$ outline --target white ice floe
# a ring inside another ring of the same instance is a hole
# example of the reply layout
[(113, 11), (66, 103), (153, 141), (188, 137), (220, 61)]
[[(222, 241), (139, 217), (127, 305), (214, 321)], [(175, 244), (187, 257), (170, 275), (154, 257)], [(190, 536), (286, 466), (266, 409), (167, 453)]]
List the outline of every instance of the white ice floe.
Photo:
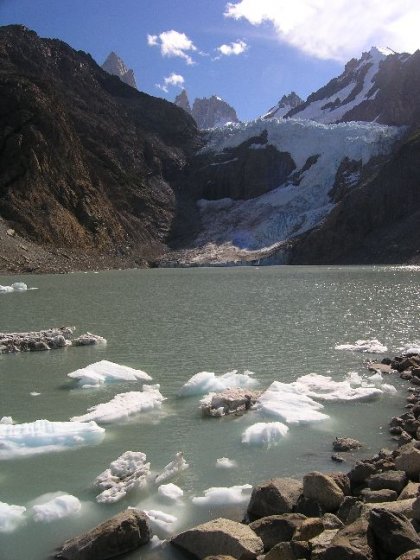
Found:
[(157, 475), (154, 482), (158, 485), (167, 480), (174, 477), (176, 475), (189, 467), (189, 465), (184, 458), (182, 452), (178, 452), (173, 460), (165, 466), (161, 472)]
[(174, 532), (176, 522), (178, 521), (177, 517), (159, 510), (153, 510), (144, 510), (144, 513), (148, 516), (151, 529), (153, 533), (157, 533), (158, 536), (166, 537), (170, 535)]
[(14, 505), (10, 505), (4, 502), (0, 502), (0, 533), (11, 532), (18, 528), (21, 524), (25, 522), (25, 517), (26, 507)]
[(258, 381), (252, 377), (253, 373), (254, 372), (246, 371), (242, 374), (237, 372), (237, 370), (234, 370), (218, 376), (213, 372), (200, 372), (191, 377), (181, 388), (178, 393), (178, 395), (184, 397), (184, 396), (199, 395), (214, 392), (216, 393), (228, 388), (236, 387), (245, 388), (252, 388), (258, 385)]
[(280, 422), (263, 423), (261, 422), (252, 425), (245, 430), (242, 435), (242, 443), (260, 445), (267, 445), (269, 446), (277, 444), (287, 433), (289, 429), (286, 425)]
[[(376, 398), (381, 395), (382, 391), (371, 384), (365, 382), (361, 377), (357, 382), (355, 376), (342, 381), (335, 381), (330, 377), (312, 373), (300, 377), (293, 383), (298, 391), (307, 396), (316, 400), (337, 402), (371, 400)], [(383, 381), (381, 377), (374, 381)], [(353, 386), (357, 384), (361, 386)]]
[(400, 349), (403, 354), (420, 354), (420, 345), (419, 343), (415, 343), (413, 344), (407, 345), (403, 347)]
[(392, 385), (388, 384), (382, 384), (381, 386), (381, 390), (385, 393), (391, 394), (395, 394), (398, 392), (396, 388)]
[(145, 372), (140, 370), (134, 369), (130, 367), (111, 362), (106, 360), (103, 360), (89, 365), (85, 367), (74, 371), (68, 374), (68, 377), (77, 380), (79, 385), (84, 388), (97, 387), (105, 383), (128, 381), (149, 381), (153, 378)]
[(238, 466), (236, 461), (230, 459), (226, 457), (221, 457), (223, 458), (218, 458), (216, 461), (216, 467), (221, 468), (228, 469), (235, 468)]
[(182, 489), (176, 485), (172, 483), (164, 484), (158, 487), (158, 492), (159, 496), (171, 501), (178, 501), (182, 497), (184, 493)]
[(42, 393), (38, 392), (32, 391), (34, 392), (30, 392), (30, 396), (34, 396), (34, 397), (42, 395), (40, 394)]
[(165, 399), (159, 391), (159, 385), (144, 385), (142, 391), (135, 391), (117, 394), (111, 401), (93, 406), (89, 408), (87, 413), (83, 415), (70, 418), (71, 422), (85, 422), (93, 420), (100, 423), (108, 423), (127, 419), (134, 414), (148, 412), (161, 408), (162, 403)]
[(192, 501), (195, 505), (204, 506), (212, 506), (239, 505), (248, 503), (252, 489), (251, 484), (244, 484), (246, 485), (241, 485), (229, 487), (212, 487), (204, 491), (204, 496), (200, 497), (193, 497)]
[(103, 490), (96, 498), (97, 503), (114, 503), (120, 500), (127, 495), (127, 493), (135, 489), (144, 487), (147, 482), (147, 478), (150, 473), (150, 463), (146, 462), (146, 455), (141, 452), (127, 451), (110, 464), (109, 468), (100, 474), (95, 480), (95, 485), (99, 488)]
[(13, 418), (9, 416), (5, 416), (0, 419), (0, 424), (9, 425), (14, 424)]
[(56, 495), (48, 494), (40, 497), (36, 500), (38, 503), (32, 507), (31, 513), (35, 522), (39, 522), (48, 523), (56, 520), (61, 519), (78, 514), (81, 510), (81, 503), (77, 497), (69, 494), (57, 493)]
[(35, 422), (19, 424), (0, 424), (0, 460), (48, 452), (60, 451), (79, 446), (99, 443), (103, 439), (105, 431), (94, 422), (51, 422), (47, 420), (36, 420)]
[(3, 293), (21, 292), (29, 290), (26, 284), (22, 282), (16, 282), (9, 286), (5, 285), (7, 286), (0, 285), (0, 294)]
[(387, 352), (388, 348), (376, 339), (366, 340), (359, 339), (353, 344), (346, 344), (336, 345), (335, 348), (337, 350), (345, 350), (364, 353), (383, 353)]

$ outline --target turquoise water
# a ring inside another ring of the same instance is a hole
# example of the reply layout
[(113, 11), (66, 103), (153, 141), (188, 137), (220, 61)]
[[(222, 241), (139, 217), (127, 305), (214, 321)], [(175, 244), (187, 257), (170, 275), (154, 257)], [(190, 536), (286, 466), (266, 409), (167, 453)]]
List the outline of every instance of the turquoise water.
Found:
[[(341, 435), (358, 438), (366, 445), (357, 458), (393, 444), (386, 429), (389, 418), (403, 408), (406, 386), (396, 376), (386, 380), (398, 389), (397, 395), (384, 395), (376, 402), (326, 403), (324, 411), (330, 418), (314, 425), (291, 426), (288, 434), (278, 445), (268, 448), (242, 445), (240, 436), (246, 427), (262, 419), (255, 411), (236, 418), (204, 419), (198, 412), (199, 397), (177, 398), (177, 390), (195, 373), (205, 370), (221, 374), (233, 369), (253, 371), (263, 389), (275, 380), (289, 382), (311, 371), (341, 381), (350, 370), (366, 375), (363, 361), (374, 356), (335, 350), (336, 344), (353, 343), (358, 339), (378, 338), (389, 349), (386, 355), (396, 354), (403, 345), (420, 341), (418, 318), (420, 269), (411, 267), (249, 267), (205, 269), (162, 269), (16, 277), (0, 277), (0, 285), (23, 279), (33, 291), (0, 295), (0, 331), (35, 330), (52, 326), (75, 325), (79, 334), (88, 331), (104, 336), (109, 343), (105, 346), (70, 348), (46, 352), (0, 356), (0, 416), (11, 416), (20, 423), (42, 418), (65, 422), (72, 416), (83, 414), (89, 406), (110, 400), (115, 394), (138, 388), (135, 383), (114, 384), (98, 389), (78, 390), (65, 374), (104, 358), (149, 372), (166, 398), (160, 414), (139, 414), (129, 422), (107, 425), (104, 441), (98, 445), (0, 462), (0, 502), (28, 507), (27, 523), (10, 533), (0, 533), (0, 560), (42, 560), (67, 538), (89, 528), (130, 505), (146, 509), (159, 509), (177, 516), (176, 531), (217, 514), (241, 518), (244, 506), (224, 508), (197, 507), (190, 500), (210, 487), (254, 483), (273, 476), (300, 475), (310, 470), (337, 470), (331, 459), (331, 441)], [(92, 481), (125, 450), (144, 451), (154, 471), (160, 470), (181, 449), (191, 467), (174, 480), (185, 492), (180, 505), (163, 504), (154, 489), (135, 493), (116, 505), (96, 504)], [(49, 523), (35, 523), (30, 516), (30, 503), (43, 494), (60, 491), (69, 493), (82, 500), (82, 514)], [(157, 549), (137, 552), (129, 558), (183, 557)], [(237, 469), (216, 469), (216, 459), (224, 456), (238, 461)], [(339, 467), (349, 471), (350, 464)]]

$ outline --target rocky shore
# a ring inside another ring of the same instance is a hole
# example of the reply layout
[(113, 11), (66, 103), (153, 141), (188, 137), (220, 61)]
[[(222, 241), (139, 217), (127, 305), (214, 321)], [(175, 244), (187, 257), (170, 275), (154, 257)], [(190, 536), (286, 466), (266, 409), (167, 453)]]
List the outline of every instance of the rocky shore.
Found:
[[(242, 523), (222, 518), (215, 519), (180, 533), (170, 540), (168, 546), (175, 546), (195, 558), (210, 560), (363, 560), (420, 560), (420, 354), (413, 352), (367, 366), (372, 370), (399, 376), (410, 382), (405, 413), (390, 420), (390, 432), (396, 443), (395, 450), (382, 449), (373, 457), (356, 462), (348, 473), (332, 473), (310, 472), (300, 480), (292, 478), (273, 478), (254, 487)], [(56, 555), (63, 560), (97, 560), (109, 558), (134, 550), (151, 539), (152, 534), (145, 514), (134, 509), (128, 509), (83, 535), (67, 541)], [(332, 445), (334, 451), (345, 452), (357, 450), (361, 443), (350, 438), (336, 438)]]

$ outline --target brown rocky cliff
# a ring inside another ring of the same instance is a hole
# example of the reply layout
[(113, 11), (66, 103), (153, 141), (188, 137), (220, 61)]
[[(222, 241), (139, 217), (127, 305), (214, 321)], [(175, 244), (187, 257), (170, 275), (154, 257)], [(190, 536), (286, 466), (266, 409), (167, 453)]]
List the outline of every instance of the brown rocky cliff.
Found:
[(188, 157), (194, 152), (199, 142), (196, 126), (191, 118), (173, 104), (138, 92), (102, 70), (88, 54), (75, 51), (61, 41), (42, 39), (22, 26), (0, 27), (0, 96), (2, 100), (0, 111), (0, 216), (21, 235), (45, 245), (113, 251), (135, 250), (142, 256), (153, 258), (159, 254), (167, 240), (176, 211), (176, 183)]

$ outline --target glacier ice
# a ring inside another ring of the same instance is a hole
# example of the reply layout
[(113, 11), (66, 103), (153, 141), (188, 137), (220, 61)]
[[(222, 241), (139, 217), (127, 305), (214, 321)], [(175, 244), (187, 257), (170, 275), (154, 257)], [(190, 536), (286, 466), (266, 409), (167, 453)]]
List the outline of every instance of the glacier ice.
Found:
[(79, 385), (84, 388), (97, 387), (105, 383), (125, 381), (149, 381), (153, 378), (145, 372), (105, 360), (101, 360), (101, 361), (93, 363), (85, 367), (74, 371), (68, 374), (68, 377), (77, 380)]
[(158, 492), (159, 496), (171, 501), (178, 501), (182, 497), (184, 493), (182, 489), (178, 486), (172, 483), (163, 484), (158, 487)]
[(81, 503), (78, 498), (72, 495), (63, 493), (58, 493), (41, 496), (36, 500), (37, 504), (32, 507), (31, 511), (32, 517), (35, 522), (42, 522), (47, 523), (78, 514), (81, 510)]
[(150, 463), (146, 462), (146, 455), (141, 452), (126, 451), (114, 461), (110, 463), (110, 466), (96, 478), (94, 484), (103, 491), (95, 498), (98, 503), (114, 503), (120, 500), (127, 495), (127, 493), (135, 489), (144, 487), (147, 482), (147, 478), (150, 474)]
[(259, 422), (261, 423), (256, 423), (248, 427), (242, 434), (242, 443), (271, 446), (277, 444), (287, 433), (289, 429), (286, 425), (280, 422), (273, 422), (269, 423)]
[(359, 339), (353, 344), (346, 344), (336, 345), (335, 348), (337, 350), (346, 350), (364, 353), (383, 353), (387, 352), (388, 348), (376, 339), (365, 340)]
[(70, 422), (82, 422), (95, 421), (101, 423), (109, 423), (127, 419), (134, 414), (153, 411), (161, 408), (162, 403), (165, 399), (159, 390), (159, 385), (144, 385), (142, 391), (134, 391), (117, 394), (112, 400), (105, 403), (100, 403), (89, 408), (87, 413), (83, 415), (72, 417)]
[(230, 487), (213, 487), (209, 488), (204, 491), (204, 496), (197, 497), (193, 497), (192, 501), (195, 505), (202, 506), (240, 505), (248, 503), (251, 493), (253, 487), (249, 484), (245, 484), (243, 485), (238, 485)]
[(12, 532), (25, 522), (25, 517), (26, 507), (14, 505), (10, 505), (4, 502), (0, 502), (0, 533)]
[(181, 388), (178, 393), (178, 395), (183, 397), (188, 396), (205, 394), (211, 392), (219, 392), (225, 389), (234, 387), (245, 388), (251, 388), (258, 385), (258, 381), (252, 377), (253, 373), (254, 372), (246, 371), (242, 374), (237, 372), (237, 370), (234, 370), (218, 376), (213, 372), (202, 371), (192, 376)]
[(14, 424), (0, 424), (0, 460), (10, 459), (16, 457), (49, 452), (60, 451), (74, 447), (92, 444), (96, 444), (102, 441), (105, 431), (94, 422), (52, 422), (42, 419), (30, 423)]
[(176, 475), (189, 467), (189, 465), (184, 458), (182, 452), (178, 452), (173, 460), (165, 466), (161, 472), (155, 477), (155, 484), (158, 485), (167, 480), (174, 477)]

